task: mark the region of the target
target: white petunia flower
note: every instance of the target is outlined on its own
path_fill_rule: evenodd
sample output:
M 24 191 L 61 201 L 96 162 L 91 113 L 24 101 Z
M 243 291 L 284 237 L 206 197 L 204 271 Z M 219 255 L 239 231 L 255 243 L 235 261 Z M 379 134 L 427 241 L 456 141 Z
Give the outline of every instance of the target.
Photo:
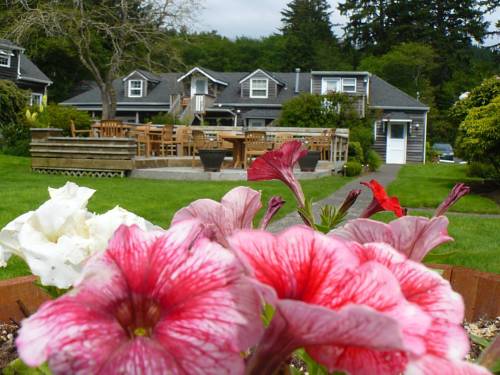
M 40 206 L 37 210 L 29 212 L 17 218 L 0 231 L 0 266 L 5 266 L 8 259 L 12 254 L 16 254 L 25 260 L 33 274 L 39 276 L 42 284 L 55 286 L 59 288 L 69 288 L 79 278 L 83 267 L 89 257 L 98 252 L 104 251 L 115 230 L 122 224 L 130 225 L 136 224 L 142 229 L 147 231 L 158 228 L 144 219 L 121 208 L 117 207 L 102 215 L 91 214 L 86 207 L 95 190 L 69 183 L 58 189 L 49 188 L 50 199 Z

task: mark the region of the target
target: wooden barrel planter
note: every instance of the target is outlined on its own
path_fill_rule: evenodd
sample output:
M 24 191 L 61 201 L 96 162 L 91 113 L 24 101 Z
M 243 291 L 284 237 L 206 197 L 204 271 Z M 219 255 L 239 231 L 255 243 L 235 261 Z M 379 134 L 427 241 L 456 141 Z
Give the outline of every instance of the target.
M 426 264 L 431 268 L 439 270 L 443 277 L 450 282 L 453 290 L 462 295 L 465 305 L 465 319 L 470 322 L 478 320 L 482 318 L 493 319 L 500 316 L 500 274 L 488 273 L 475 270 L 459 266 L 431 264 Z
M 42 303 L 50 299 L 50 296 L 46 294 L 43 290 L 35 285 L 36 277 L 34 276 L 26 276 L 0 281 L 0 322 L 9 322 L 11 319 L 19 323 L 23 319 L 36 311 Z

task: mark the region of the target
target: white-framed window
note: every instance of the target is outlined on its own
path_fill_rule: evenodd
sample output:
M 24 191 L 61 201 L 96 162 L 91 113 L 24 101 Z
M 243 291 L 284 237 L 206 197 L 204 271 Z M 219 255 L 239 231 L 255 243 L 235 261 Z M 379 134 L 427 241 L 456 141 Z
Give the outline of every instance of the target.
M 129 81 L 128 92 L 128 96 L 131 97 L 142 97 L 143 95 L 143 83 L 145 83 L 141 80 L 131 80 Z
M 356 91 L 356 86 L 357 82 L 356 78 L 343 78 L 342 81 L 342 92 L 351 93 L 355 93 Z
M 268 98 L 268 79 L 264 79 L 256 78 L 250 80 L 250 98 Z
M 0 66 L 5 67 L 10 67 L 11 65 L 11 53 L 5 52 L 7 51 L 0 50 Z
M 33 106 L 38 106 L 42 104 L 43 99 L 43 95 L 38 93 L 32 93 L 30 99 L 30 105 Z
M 326 77 L 322 79 L 322 86 L 321 91 L 322 95 L 324 95 L 330 92 L 340 92 L 341 90 L 341 82 L 342 82 L 341 78 L 331 77 Z
M 248 120 L 248 126 L 251 127 L 265 127 L 265 119 L 261 119 L 251 118 L 249 119 Z

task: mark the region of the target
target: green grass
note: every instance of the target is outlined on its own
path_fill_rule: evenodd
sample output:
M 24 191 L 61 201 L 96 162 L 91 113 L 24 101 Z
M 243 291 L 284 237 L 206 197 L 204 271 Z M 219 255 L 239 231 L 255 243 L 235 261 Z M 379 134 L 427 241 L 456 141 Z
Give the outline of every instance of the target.
M 207 198 L 218 200 L 233 187 L 245 185 L 262 191 L 264 206 L 272 195 L 281 195 L 286 203 L 277 216 L 279 218 L 293 211 L 295 207 L 293 196 L 283 184 L 277 181 L 251 183 L 243 182 L 166 181 L 131 179 L 96 179 L 85 177 L 78 178 L 35 174 L 30 172 L 30 159 L 0 155 L 0 228 L 18 216 L 37 207 L 48 199 L 47 187 L 60 187 L 68 180 L 97 190 L 88 206 L 91 211 L 102 213 L 118 205 L 165 228 L 168 226 L 175 212 L 196 199 Z M 305 194 L 316 201 L 326 197 L 349 181 L 349 178 L 337 177 L 326 177 L 315 180 L 304 180 L 302 184 Z M 6 268 L 0 269 L 0 280 L 30 273 L 27 267 L 20 259 L 13 257 Z M 264 208 L 259 214 L 257 220 L 261 218 Z
M 439 260 L 433 260 L 432 263 L 447 264 L 458 265 L 471 268 L 486 272 L 500 273 L 500 234 L 499 230 L 500 226 L 500 218 L 488 218 L 474 217 L 463 215 L 447 215 L 450 222 L 448 229 L 450 236 L 454 238 L 454 241 L 440 246 L 431 252 L 431 254 L 450 254 L 448 255 L 439 257 Z M 394 215 L 389 213 L 379 213 L 372 218 L 387 222 L 394 219 Z M 431 214 L 423 215 L 419 216 L 431 216 Z
M 445 198 L 456 182 L 472 183 L 480 181 L 481 179 L 466 177 L 466 165 L 427 164 L 425 165 L 406 165 L 400 171 L 396 180 L 390 184 L 388 190 L 391 195 L 396 195 L 400 200 L 403 206 L 417 208 L 436 208 Z M 470 194 L 460 200 L 457 204 L 452 207 L 450 211 L 495 214 L 500 214 L 500 205 L 491 199 L 474 194 Z

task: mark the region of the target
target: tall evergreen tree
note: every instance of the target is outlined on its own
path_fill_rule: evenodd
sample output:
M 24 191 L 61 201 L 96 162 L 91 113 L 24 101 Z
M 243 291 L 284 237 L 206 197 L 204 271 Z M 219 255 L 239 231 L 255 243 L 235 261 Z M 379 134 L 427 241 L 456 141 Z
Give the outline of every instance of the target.
M 484 1 L 478 0 L 409 0 L 405 1 L 391 0 L 345 0 L 338 4 L 341 14 L 350 17 L 345 29 L 347 39 L 363 50 L 376 53 L 386 53 L 393 45 L 405 42 L 412 42 L 427 43 L 440 50 L 445 49 L 451 51 L 471 45 L 473 40 L 481 42 L 487 31 L 488 23 L 484 21 L 483 16 L 487 10 Z
M 285 48 L 287 59 L 286 69 L 291 69 L 298 67 L 304 70 L 319 69 L 328 68 L 334 62 L 333 60 L 327 61 L 321 56 L 325 49 L 329 51 L 328 55 L 333 57 L 340 55 L 335 53 L 339 48 L 338 42 L 333 33 L 330 18 L 330 6 L 326 0 L 292 0 L 282 12 L 281 11 L 283 26 L 281 30 L 285 39 Z

